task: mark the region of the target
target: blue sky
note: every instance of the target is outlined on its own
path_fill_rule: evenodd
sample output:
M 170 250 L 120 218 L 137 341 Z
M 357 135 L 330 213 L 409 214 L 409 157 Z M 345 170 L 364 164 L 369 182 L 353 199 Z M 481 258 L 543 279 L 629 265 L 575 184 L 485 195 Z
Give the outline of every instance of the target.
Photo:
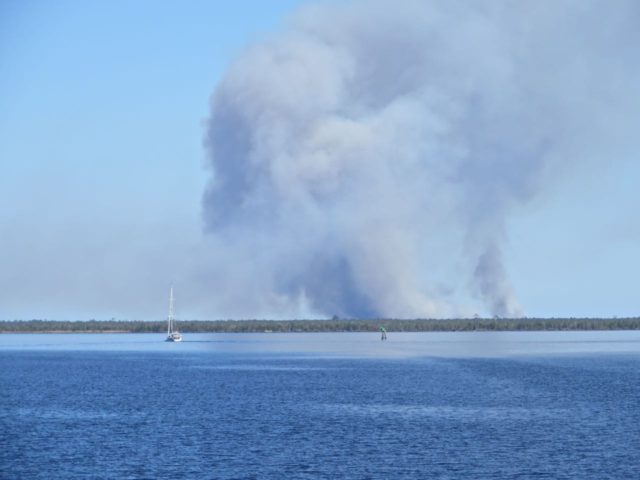
M 276 30 L 301 1 L 244 1 L 228 2 L 96 2 L 8 1 L 0 7 L 0 319 L 58 318 L 163 318 L 169 283 L 176 283 L 182 317 L 223 318 L 228 314 L 198 301 L 199 294 L 180 291 L 180 277 L 202 245 L 201 199 L 208 177 L 203 140 L 210 95 L 232 60 L 249 44 Z M 640 269 L 640 221 L 636 210 L 640 206 L 638 152 L 613 152 L 609 165 L 587 165 L 564 173 L 556 183 L 510 216 L 504 263 L 521 304 L 529 316 L 627 316 L 640 314 L 637 274 Z
M 250 41 L 273 29 L 297 2 L 280 1 L 198 2 L 28 2 L 3 2 L 0 17 L 0 133 L 0 188 L 3 200 L 0 206 L 0 229 L 2 233 L 0 318 L 129 318 L 133 316 L 154 317 L 151 301 L 138 307 L 134 299 L 122 299 L 122 289 L 141 288 L 141 294 L 153 297 L 155 291 L 144 292 L 145 277 L 139 273 L 121 274 L 135 260 L 161 262 L 177 253 L 164 249 L 180 238 L 200 235 L 200 201 L 205 183 L 203 123 L 215 83 L 231 59 Z M 159 282 L 166 286 L 176 279 L 169 266 Z M 165 287 L 156 299 L 158 314 L 164 314 Z M 118 271 L 100 266 L 113 260 Z

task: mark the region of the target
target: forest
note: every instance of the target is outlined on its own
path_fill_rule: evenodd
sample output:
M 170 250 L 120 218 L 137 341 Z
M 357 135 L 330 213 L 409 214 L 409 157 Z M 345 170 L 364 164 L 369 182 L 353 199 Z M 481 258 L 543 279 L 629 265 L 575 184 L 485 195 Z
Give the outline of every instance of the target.
M 640 317 L 612 318 L 472 318 L 450 319 L 343 319 L 335 318 L 326 320 L 180 320 L 176 322 L 179 330 L 183 332 L 202 333 L 298 332 L 359 332 L 378 331 L 382 325 L 388 332 L 441 332 L 464 331 L 549 331 L 580 330 L 640 330 Z M 166 331 L 166 321 L 116 320 L 64 321 L 62 320 L 28 320 L 0 321 L 0 333 L 110 333 L 160 333 Z

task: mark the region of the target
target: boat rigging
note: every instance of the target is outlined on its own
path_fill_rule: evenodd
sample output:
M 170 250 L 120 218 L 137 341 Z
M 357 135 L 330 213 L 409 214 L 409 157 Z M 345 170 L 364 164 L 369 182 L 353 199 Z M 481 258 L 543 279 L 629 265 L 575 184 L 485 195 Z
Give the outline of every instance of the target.
M 182 337 L 175 325 L 174 312 L 174 306 L 173 287 L 171 287 L 170 292 L 169 306 L 168 325 L 167 336 L 166 341 L 171 342 L 178 342 L 182 341 Z

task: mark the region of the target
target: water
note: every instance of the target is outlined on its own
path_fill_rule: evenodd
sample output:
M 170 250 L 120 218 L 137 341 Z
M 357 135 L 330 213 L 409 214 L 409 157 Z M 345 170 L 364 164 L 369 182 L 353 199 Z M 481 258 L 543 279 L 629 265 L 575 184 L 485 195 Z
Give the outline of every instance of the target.
M 187 334 L 182 344 L 163 343 L 161 335 L 106 334 L 58 335 L 0 335 L 0 479 L 40 479 L 187 478 L 200 479 L 327 478 L 381 479 L 536 478 L 571 479 L 637 478 L 640 434 L 640 332 L 551 332 L 547 333 L 461 333 L 389 334 L 389 341 L 381 343 L 377 334 Z

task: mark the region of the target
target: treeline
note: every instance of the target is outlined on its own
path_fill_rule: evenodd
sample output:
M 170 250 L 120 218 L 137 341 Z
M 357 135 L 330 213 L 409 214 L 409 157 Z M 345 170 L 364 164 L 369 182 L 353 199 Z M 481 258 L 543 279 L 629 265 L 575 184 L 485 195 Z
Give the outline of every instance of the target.
M 377 331 L 383 325 L 388 332 L 439 332 L 462 331 L 552 331 L 575 330 L 640 330 L 640 316 L 627 318 L 522 318 L 514 319 L 492 318 L 475 318 L 439 320 L 433 319 L 343 319 L 319 320 L 192 320 L 177 321 L 178 330 L 187 333 L 215 333 L 288 332 L 364 332 Z M 0 321 L 0 333 L 33 332 L 52 332 L 96 333 L 107 332 L 146 333 L 160 333 L 166 330 L 166 321 L 121 321 L 117 320 L 63 321 L 37 320 L 17 321 Z

